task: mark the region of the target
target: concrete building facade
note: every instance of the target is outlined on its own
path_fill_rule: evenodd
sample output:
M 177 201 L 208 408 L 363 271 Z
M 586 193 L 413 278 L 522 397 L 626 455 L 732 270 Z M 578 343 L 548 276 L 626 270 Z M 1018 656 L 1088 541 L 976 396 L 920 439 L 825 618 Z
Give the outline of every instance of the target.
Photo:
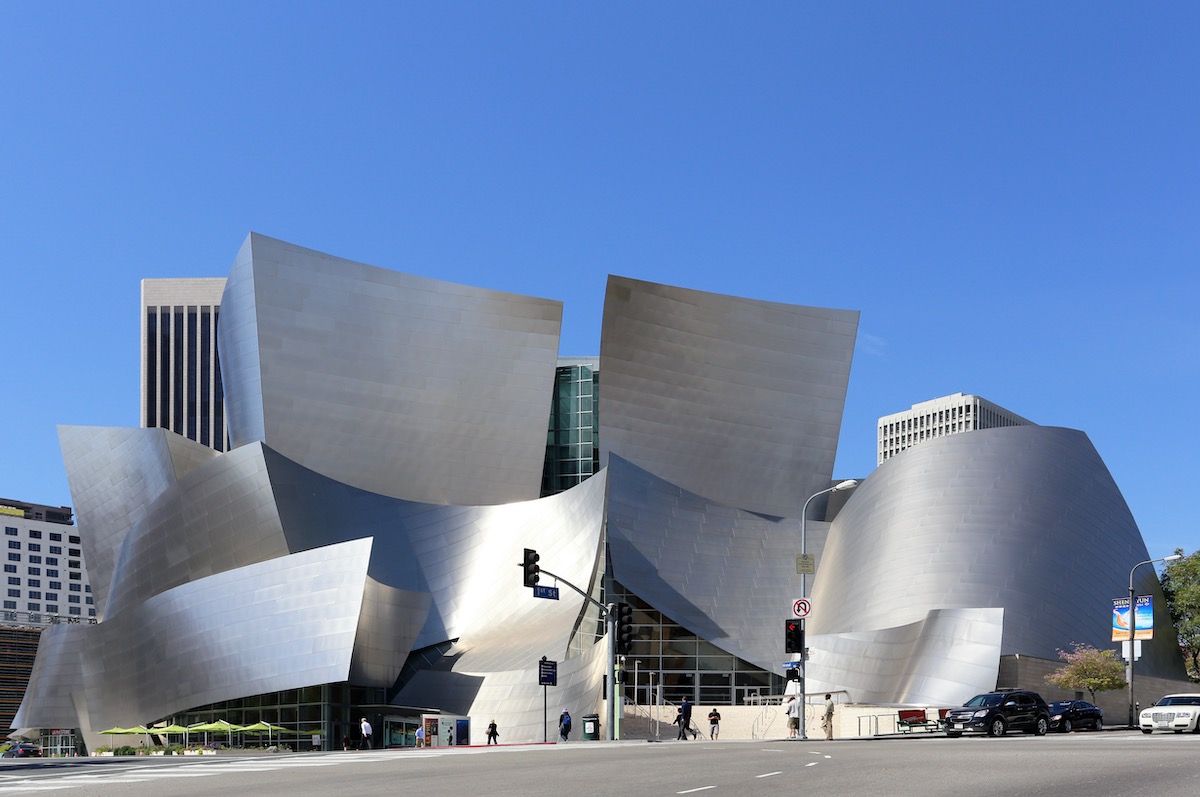
M 914 404 L 910 409 L 879 418 L 877 429 L 877 464 L 881 464 L 905 450 L 924 441 L 973 430 L 1036 424 L 979 396 L 959 393 Z

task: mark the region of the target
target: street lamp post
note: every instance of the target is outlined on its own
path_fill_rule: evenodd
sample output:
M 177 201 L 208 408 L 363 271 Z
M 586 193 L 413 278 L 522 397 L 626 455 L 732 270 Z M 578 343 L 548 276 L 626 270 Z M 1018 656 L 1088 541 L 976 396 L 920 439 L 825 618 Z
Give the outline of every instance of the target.
M 801 548 L 800 552 L 802 559 L 806 554 L 806 521 L 809 505 L 817 497 L 830 493 L 855 488 L 858 484 L 857 480 L 851 479 L 840 482 L 836 485 L 811 495 L 804 503 L 801 516 Z M 806 740 L 806 707 L 805 696 L 806 674 L 806 653 L 803 649 L 800 653 L 798 672 L 800 680 L 799 697 L 800 704 L 799 717 L 799 739 Z M 806 573 L 801 572 L 801 598 L 807 597 L 806 578 Z M 800 621 L 802 630 L 805 621 L 802 617 Z M 807 648 L 807 636 L 803 646 Z
M 638 673 L 640 664 L 640 660 L 635 660 L 634 665 L 635 676 L 634 677 L 634 701 L 635 715 L 639 702 L 638 687 L 639 689 Z
M 1134 585 L 1134 574 L 1137 568 L 1147 564 L 1176 561 L 1182 558 L 1182 554 L 1174 554 L 1169 556 L 1140 562 L 1131 568 L 1128 587 L 1129 601 L 1129 646 L 1127 658 L 1126 673 L 1128 696 L 1128 724 L 1131 728 L 1136 726 L 1134 691 L 1134 656 L 1136 621 L 1136 599 Z

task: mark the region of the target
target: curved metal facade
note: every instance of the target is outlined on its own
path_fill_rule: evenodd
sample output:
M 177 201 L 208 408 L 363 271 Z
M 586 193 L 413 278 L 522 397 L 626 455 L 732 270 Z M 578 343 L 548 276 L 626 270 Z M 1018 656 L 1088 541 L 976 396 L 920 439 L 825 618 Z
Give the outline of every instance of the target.
M 38 676 L 19 715 L 26 725 L 135 724 L 195 705 L 288 688 L 332 682 L 391 687 L 412 650 L 455 639 L 453 678 L 468 672 L 484 689 L 493 674 L 533 671 L 527 686 L 530 701 L 538 694 L 535 662 L 547 652 L 563 657 L 587 610 L 580 597 L 549 602 L 532 600 L 518 578 L 522 547 L 536 546 L 559 574 L 582 586 L 593 586 L 598 575 L 605 482 L 602 474 L 559 496 L 501 506 L 453 507 L 404 501 L 346 486 L 300 466 L 259 443 L 213 457 L 176 480 L 162 479 L 158 496 L 147 497 L 143 482 L 129 480 L 129 500 L 145 502 L 116 556 L 108 615 L 100 625 L 58 627 L 37 661 Z M 332 566 L 332 553 L 347 545 L 359 546 L 361 565 L 350 578 Z M 117 430 L 73 428 L 69 433 L 78 446 L 88 431 L 97 442 L 113 441 Z M 571 706 L 579 714 L 593 709 L 599 686 L 593 677 L 578 675 L 575 683 L 591 685 L 590 699 Z M 421 706 L 457 698 L 461 688 L 427 692 Z M 55 688 L 82 690 L 72 701 L 44 700 Z M 503 714 L 512 735 L 523 732 L 513 715 Z M 174 435 L 162 430 L 144 430 L 149 438 Z M 152 462 L 161 452 L 151 445 L 143 449 Z M 260 643 L 273 639 L 282 646 L 269 650 Z M 86 718 L 73 712 L 86 705 Z
M 518 577 L 522 548 L 537 548 L 545 567 L 598 597 L 607 552 L 615 579 L 652 607 L 725 652 L 773 672 L 784 655 L 780 621 L 798 595 L 799 512 L 808 496 L 829 487 L 859 314 L 728 297 L 612 276 L 608 282 L 601 343 L 600 439 L 607 468 L 565 493 L 538 499 L 562 305 L 402 275 L 251 234 L 227 281 L 219 333 L 233 449 L 220 455 L 165 430 L 61 427 L 60 437 L 99 615 L 97 626 L 63 626 L 47 631 L 18 720 L 22 725 L 94 728 L 142 723 L 206 703 L 337 681 L 394 690 L 393 703 L 497 719 L 509 740 L 543 738 L 538 662 L 543 655 L 559 660 L 558 703 L 581 715 L 598 707 L 605 663 L 590 602 L 566 588 L 558 601 L 534 601 Z M 1107 647 L 1108 609 L 1132 563 L 1149 558 L 1128 509 L 1085 434 L 1061 429 L 1011 427 L 932 440 L 885 463 L 852 494 L 832 524 L 809 518 L 807 550 L 818 558 L 809 628 L 810 685 L 848 690 L 860 701 L 945 703 L 995 686 L 999 655 L 1014 652 L 1047 658 L 1075 640 Z M 1170 629 L 1162 629 L 1138 671 L 1165 677 L 1183 674 Z M 1138 585 L 1156 595 L 1152 571 Z
M 601 342 L 600 437 L 602 466 L 611 451 L 665 480 L 718 503 L 775 516 L 798 517 L 806 497 L 830 484 L 858 323 L 858 312 L 798 306 L 714 294 L 611 276 L 606 292 Z
M 889 670 L 887 638 L 899 628 L 928 622 L 932 613 L 953 610 L 999 609 L 1004 620 L 988 643 L 1004 654 L 1016 653 L 1054 660 L 1075 641 L 1102 649 L 1111 647 L 1111 600 L 1124 595 L 1131 565 L 1150 558 L 1134 521 L 1109 472 L 1084 433 L 1068 429 L 1026 426 L 975 431 L 928 441 L 884 463 L 858 489 L 833 523 L 813 587 L 814 615 L 808 627 L 814 647 L 813 666 L 830 683 L 841 683 L 837 673 L 860 670 L 874 660 L 881 678 Z M 926 648 L 894 682 L 891 702 L 911 702 L 914 679 L 939 680 L 949 685 L 966 684 L 958 661 L 935 648 Z M 1138 672 L 1165 678 L 1185 677 L 1174 631 L 1167 623 L 1144 648 Z M 996 686 L 994 677 L 980 671 L 977 681 L 950 694 L 916 692 L 929 702 L 948 704 Z M 834 640 L 823 641 L 821 635 L 878 641 L 874 658 L 861 646 L 848 655 Z M 1159 606 L 1163 600 L 1152 569 L 1145 569 L 1136 585 L 1140 594 L 1154 595 Z
M 539 497 L 548 401 L 552 391 L 562 307 L 560 302 L 445 283 L 346 260 L 252 233 L 239 252 L 227 281 L 218 336 L 232 446 L 261 441 L 296 462 L 336 480 L 384 495 L 438 504 L 499 504 Z
M 772 518 L 722 505 L 686 491 L 612 454 L 609 459 L 608 541 L 613 577 L 643 600 L 695 634 L 734 655 L 767 670 L 776 670 L 783 654 L 780 622 L 797 596 L 795 560 L 799 536 L 799 520 Z

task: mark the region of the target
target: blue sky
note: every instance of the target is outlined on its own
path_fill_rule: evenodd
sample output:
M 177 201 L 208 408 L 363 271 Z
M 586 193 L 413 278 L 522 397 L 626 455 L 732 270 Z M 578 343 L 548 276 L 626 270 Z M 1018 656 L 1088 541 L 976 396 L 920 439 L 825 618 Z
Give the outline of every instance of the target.
M 0 497 L 70 505 L 55 425 L 138 425 L 139 280 L 146 277 L 224 276 L 249 230 L 336 255 L 424 276 L 564 301 L 562 355 L 597 354 L 604 285 L 609 273 L 740 296 L 862 311 L 835 476 L 862 477 L 874 470 L 876 418 L 954 391 L 980 394 L 1040 424 L 1084 429 L 1105 459 L 1141 527 L 1152 556 L 1196 548 L 1197 456 L 1188 436 L 1196 407 L 1200 230 L 1200 4 L 1179 2 L 580 3 L 7 2 L 0 13 L 0 250 L 8 296 L 0 320 L 7 368 L 1 398 Z

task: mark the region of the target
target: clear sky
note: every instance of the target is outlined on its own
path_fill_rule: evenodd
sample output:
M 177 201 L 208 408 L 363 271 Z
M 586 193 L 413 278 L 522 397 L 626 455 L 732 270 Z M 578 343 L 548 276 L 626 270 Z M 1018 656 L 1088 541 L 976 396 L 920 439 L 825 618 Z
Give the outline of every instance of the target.
M 877 417 L 956 391 L 977 393 L 1038 423 L 1087 432 L 1119 484 L 1154 556 L 1197 549 L 1197 447 L 1190 443 L 1197 406 L 1200 266 L 1200 4 L 1192 2 L 501 2 L 0 2 L 0 258 L 6 279 L 0 330 L 6 368 L 1 395 L 0 497 L 70 505 L 55 425 L 138 425 L 139 280 L 147 277 L 224 276 L 249 230 L 336 255 L 423 276 L 564 301 L 562 355 L 597 355 L 605 280 L 610 274 L 753 298 L 862 311 L 835 477 L 862 477 L 874 470 Z

